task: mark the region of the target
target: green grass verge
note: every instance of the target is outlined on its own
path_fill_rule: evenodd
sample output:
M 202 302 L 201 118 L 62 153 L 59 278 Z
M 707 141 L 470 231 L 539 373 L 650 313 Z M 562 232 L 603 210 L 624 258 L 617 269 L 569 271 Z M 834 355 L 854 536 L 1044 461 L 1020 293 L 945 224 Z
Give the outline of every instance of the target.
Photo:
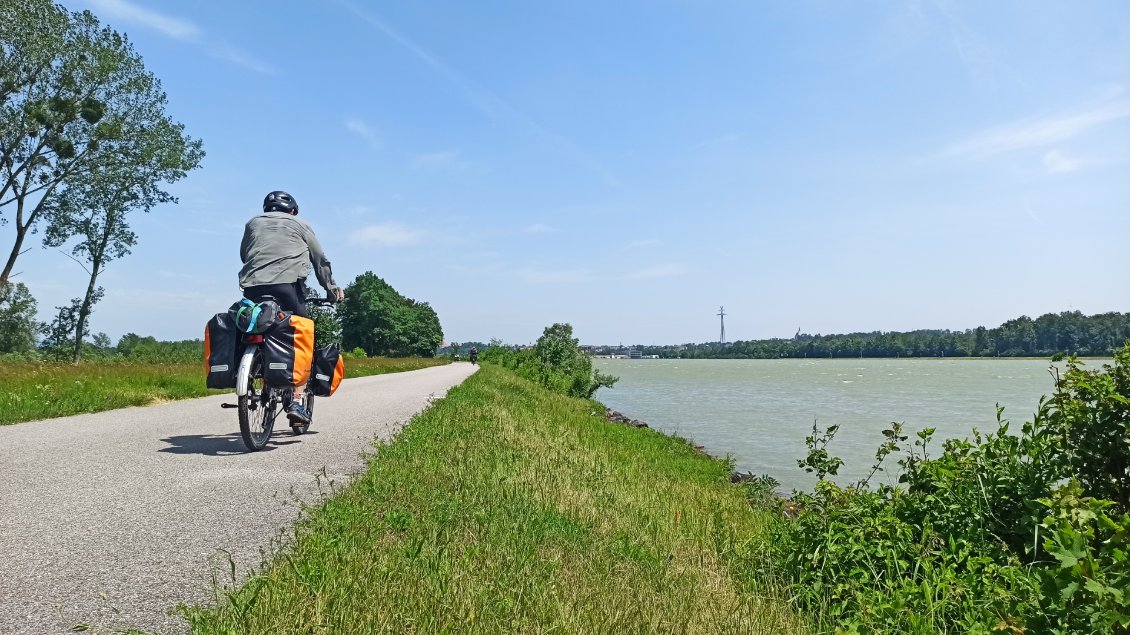
M 488 365 L 412 421 L 392 444 L 380 447 L 359 479 L 313 510 L 298 524 L 280 555 L 234 591 L 220 593 L 215 606 L 182 608 L 197 633 L 794 633 L 806 631 L 786 604 L 743 572 L 752 554 L 745 545 L 770 519 L 752 507 L 729 481 L 729 465 L 696 452 L 687 442 L 649 430 L 608 424 L 597 403 L 555 395 L 499 367 Z
M 0 425 L 142 405 L 223 393 L 205 388 L 204 362 L 195 363 L 152 364 L 113 360 L 74 363 L 0 362 L 0 385 L 5 386 L 0 396 Z M 448 359 L 414 358 L 366 358 L 346 360 L 346 378 L 412 370 L 449 363 Z

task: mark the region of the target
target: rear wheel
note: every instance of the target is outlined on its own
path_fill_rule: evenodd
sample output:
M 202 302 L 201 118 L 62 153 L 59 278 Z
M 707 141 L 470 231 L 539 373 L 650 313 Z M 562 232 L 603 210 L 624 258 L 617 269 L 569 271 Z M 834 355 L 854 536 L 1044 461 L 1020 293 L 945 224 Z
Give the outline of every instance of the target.
M 262 354 L 257 351 L 252 362 L 247 387 L 247 394 L 238 398 L 238 412 L 241 435 L 246 446 L 251 451 L 261 450 L 268 442 L 272 433 L 275 419 L 282 410 L 280 392 L 264 385 L 262 374 Z

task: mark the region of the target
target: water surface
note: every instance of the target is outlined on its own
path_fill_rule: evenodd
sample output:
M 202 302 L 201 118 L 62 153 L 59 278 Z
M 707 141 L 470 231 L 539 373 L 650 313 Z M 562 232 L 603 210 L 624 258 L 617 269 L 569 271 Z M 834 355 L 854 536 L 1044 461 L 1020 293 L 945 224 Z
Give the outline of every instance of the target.
M 1054 385 L 1047 360 L 986 359 L 654 360 L 593 360 L 596 367 L 621 378 L 613 389 L 601 389 L 595 397 L 610 407 L 663 431 L 686 437 L 718 456 L 732 455 L 741 470 L 771 474 L 781 482 L 784 490 L 809 487 L 812 481 L 795 463 L 807 453 L 804 442 L 815 420 L 822 428 L 836 423 L 842 427 L 829 451 L 845 459 L 840 481 L 859 478 L 868 472 L 883 431 L 893 421 L 904 422 L 912 439 L 915 429 L 937 427 L 935 451 L 945 437 L 969 437 L 974 426 L 983 431 L 996 431 L 996 402 L 1005 407 L 1004 417 L 1013 421 L 1014 430 L 1033 416 L 1042 395 L 1051 395 Z M 1102 361 L 1088 361 L 1087 367 L 1100 367 Z

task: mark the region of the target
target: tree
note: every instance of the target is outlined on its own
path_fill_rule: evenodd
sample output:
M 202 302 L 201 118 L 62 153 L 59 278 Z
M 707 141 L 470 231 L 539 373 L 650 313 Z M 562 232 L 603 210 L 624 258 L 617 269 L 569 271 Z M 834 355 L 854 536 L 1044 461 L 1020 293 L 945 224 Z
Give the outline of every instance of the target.
M 73 355 L 73 350 L 76 345 L 74 338 L 75 333 L 84 330 L 86 325 L 78 325 L 80 309 L 83 303 L 83 298 L 73 298 L 69 305 L 56 307 L 57 312 L 55 317 L 45 330 L 46 336 L 41 345 L 43 349 L 57 359 L 64 359 L 68 356 Z M 95 303 L 102 298 L 102 289 L 98 288 L 93 300 Z M 76 344 L 81 346 L 81 340 Z
M 369 271 L 355 279 L 346 289 L 346 298 L 340 309 L 343 345 L 347 350 L 359 346 L 369 355 L 384 355 L 394 357 L 414 355 L 432 357 L 443 340 L 442 329 L 435 311 L 425 302 L 419 302 L 402 296 L 382 279 Z
M 56 307 L 57 313 L 52 322 L 43 328 L 46 336 L 41 345 L 42 349 L 56 359 L 63 360 L 69 358 L 76 362 L 83 352 L 105 355 L 113 353 L 112 341 L 106 333 L 98 333 L 94 335 L 91 342 L 87 344 L 85 335 L 76 340 L 76 334 L 87 334 L 87 317 L 82 316 L 82 308 L 85 303 L 83 298 L 73 298 L 69 305 Z M 100 286 L 89 299 L 91 304 L 97 303 L 102 297 L 103 290 Z
M 59 247 L 75 236 L 78 240 L 71 250 L 72 256 L 88 274 L 88 285 L 75 322 L 73 361 L 79 361 L 89 316 L 96 301 L 95 296 L 101 297 L 101 288 L 96 285 L 98 277 L 110 261 L 124 257 L 137 242 L 137 235 L 130 229 L 128 213 L 139 210 L 147 213 L 159 203 L 177 202 L 175 198 L 161 188 L 162 184 L 177 181 L 198 165 L 203 154 L 199 142 L 186 139 L 181 126 L 170 123 L 155 111 L 147 128 L 132 131 L 114 147 L 101 170 L 77 175 L 67 188 L 65 197 L 56 198 L 46 206 L 49 225 L 44 245 Z M 151 160 L 141 171 L 131 161 L 141 152 Z
M 308 307 L 308 314 L 315 324 L 315 348 L 322 348 L 333 343 L 340 343 L 342 335 L 342 322 L 334 309 L 315 305 Z
M 544 329 L 535 346 L 536 353 L 543 363 L 554 369 L 571 374 L 584 362 L 590 359 L 579 351 L 579 339 L 573 337 L 573 329 L 571 325 L 566 323 L 556 323 Z
M 93 345 L 96 350 L 103 354 L 109 353 L 112 346 L 112 342 L 109 336 L 103 332 L 99 332 L 93 336 Z
M 116 347 L 119 353 L 126 357 L 139 356 L 157 346 L 158 343 L 155 337 L 151 336 L 142 337 L 132 332 L 124 335 L 120 338 Z
M 37 302 L 23 283 L 9 283 L 0 286 L 0 353 L 17 353 L 30 351 L 35 348 L 37 335 L 42 332 L 43 326 L 37 319 Z
M 0 3 L 0 213 L 14 211 L 15 239 L 0 275 L 0 286 L 8 281 L 27 238 L 50 210 L 55 222 L 64 222 L 66 212 L 73 212 L 82 206 L 64 205 L 73 185 L 80 191 L 101 173 L 111 173 L 119 184 L 131 173 L 145 180 L 169 164 L 169 133 L 180 137 L 179 146 L 200 160 L 200 142 L 183 136 L 183 127 L 171 121 L 164 113 L 166 98 L 157 79 L 147 71 L 126 37 L 104 26 L 88 11 L 70 13 L 48 0 L 26 0 Z M 133 183 L 118 196 L 126 198 L 136 194 Z M 197 164 L 186 156 L 182 166 L 189 170 Z

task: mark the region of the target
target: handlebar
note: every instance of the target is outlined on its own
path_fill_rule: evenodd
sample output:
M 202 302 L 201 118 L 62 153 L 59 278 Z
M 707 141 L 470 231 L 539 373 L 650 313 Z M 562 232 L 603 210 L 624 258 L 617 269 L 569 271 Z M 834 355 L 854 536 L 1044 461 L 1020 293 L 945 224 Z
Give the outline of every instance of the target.
M 332 307 L 339 303 L 335 299 L 319 297 L 304 298 L 304 303 L 308 305 L 317 305 L 329 307 Z

